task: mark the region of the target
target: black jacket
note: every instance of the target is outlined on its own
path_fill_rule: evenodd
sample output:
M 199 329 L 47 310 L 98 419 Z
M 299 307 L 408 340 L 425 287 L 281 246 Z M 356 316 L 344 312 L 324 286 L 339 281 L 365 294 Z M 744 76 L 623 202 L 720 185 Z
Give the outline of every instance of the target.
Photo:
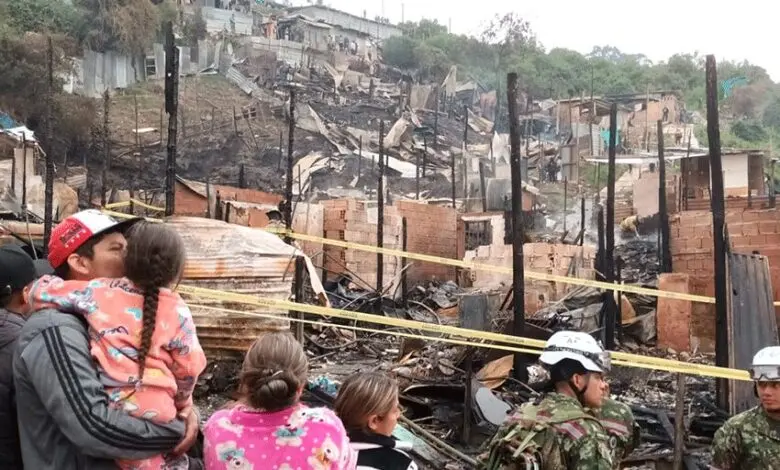
M 21 316 L 4 309 L 0 309 L 0 468 L 10 470 L 23 470 L 17 421 L 16 406 L 13 372 L 13 355 L 21 329 L 24 324 L 24 320 Z
M 406 451 L 411 450 L 411 443 L 398 441 L 391 437 L 376 434 L 357 431 L 351 431 L 349 436 L 352 449 L 358 451 L 357 470 L 415 470 L 419 468 Z

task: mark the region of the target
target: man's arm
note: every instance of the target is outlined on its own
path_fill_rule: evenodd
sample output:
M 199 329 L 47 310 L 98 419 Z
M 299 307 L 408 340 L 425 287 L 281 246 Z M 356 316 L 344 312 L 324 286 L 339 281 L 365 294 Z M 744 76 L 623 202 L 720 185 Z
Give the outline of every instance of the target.
M 735 470 L 739 467 L 742 444 L 740 434 L 735 426 L 728 422 L 723 426 L 717 430 L 714 437 L 712 449 L 713 453 L 713 468 L 719 470 Z
M 84 332 L 70 326 L 53 326 L 44 330 L 26 346 L 20 357 L 32 383 L 47 411 L 65 436 L 85 454 L 98 458 L 117 459 L 142 459 L 172 450 L 182 438 L 184 426 L 180 420 L 164 425 L 133 417 L 121 410 L 111 408 L 107 395 L 98 379 L 89 350 L 89 344 Z

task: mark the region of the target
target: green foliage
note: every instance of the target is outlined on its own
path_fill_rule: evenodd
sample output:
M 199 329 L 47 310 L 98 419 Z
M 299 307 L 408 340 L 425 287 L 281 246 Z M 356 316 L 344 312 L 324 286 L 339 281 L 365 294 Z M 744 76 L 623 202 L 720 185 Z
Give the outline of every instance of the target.
M 665 61 L 654 63 L 642 54 L 627 54 L 612 46 L 594 47 L 590 54 L 584 55 L 572 50 L 557 48 L 547 51 L 540 44 L 528 23 L 513 13 L 495 17 L 479 38 L 448 34 L 446 28 L 434 20 L 401 23 L 404 37 L 390 39 L 383 44 L 384 59 L 387 63 L 405 69 L 421 69 L 421 78 L 442 80 L 451 65 L 457 65 L 460 79 L 468 77 L 479 81 L 488 87 L 501 88 L 509 71 L 517 72 L 522 88 L 536 98 L 552 98 L 590 95 L 591 89 L 595 95 L 642 93 L 648 89 L 677 91 L 681 94 L 689 109 L 702 110 L 706 108 L 704 57 L 694 54 L 675 54 Z M 729 98 L 729 103 L 748 117 L 761 117 L 761 98 L 770 80 L 765 69 L 747 62 L 720 61 L 718 65 L 719 81 L 740 75 L 747 77 L 751 86 L 755 85 L 752 90 L 737 90 L 742 96 Z
M 748 120 L 742 120 L 736 121 L 731 125 L 731 131 L 737 138 L 754 144 L 767 140 L 769 136 L 759 122 Z
M 775 95 L 768 103 L 764 110 L 763 115 L 762 121 L 764 125 L 776 130 L 780 130 L 780 96 Z
M 86 23 L 86 12 L 72 4 L 59 0 L 4 0 L 3 16 L 6 18 L 7 26 L 19 32 L 34 32 L 56 34 L 65 34 L 76 39 L 83 39 Z

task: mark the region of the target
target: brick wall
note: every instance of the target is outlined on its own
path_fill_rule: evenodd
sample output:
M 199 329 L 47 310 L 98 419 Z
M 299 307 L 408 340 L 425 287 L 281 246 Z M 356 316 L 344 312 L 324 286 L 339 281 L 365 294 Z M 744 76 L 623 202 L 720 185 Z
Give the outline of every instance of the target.
M 212 199 L 216 197 L 218 191 L 222 201 L 229 200 L 258 204 L 278 205 L 283 199 L 281 195 L 250 189 L 243 189 L 219 185 L 212 185 L 210 190 Z M 176 215 L 184 215 L 191 216 L 204 217 L 208 214 L 207 207 L 208 203 L 205 196 L 195 191 L 178 181 L 175 183 L 175 211 Z
M 454 208 L 419 203 L 411 201 L 398 201 L 395 205 L 400 216 L 407 219 L 407 251 L 454 259 L 458 257 L 457 246 L 457 212 Z M 408 283 L 414 283 L 432 280 L 456 280 L 456 268 L 449 266 L 411 260 L 412 265 L 407 272 Z
M 206 198 L 177 181 L 175 184 L 175 215 L 205 217 L 207 213 L 207 203 Z
M 712 281 L 714 274 L 712 218 L 710 211 L 684 211 L 677 214 L 670 223 L 670 240 L 674 272 L 689 274 L 699 283 L 700 295 L 714 296 Z M 772 209 L 756 209 L 726 208 L 726 221 L 732 250 L 736 253 L 751 253 L 755 251 L 768 257 L 775 301 L 780 300 L 780 210 Z M 714 321 L 713 305 L 695 304 L 701 313 L 700 325 L 706 327 L 709 321 Z
M 595 278 L 594 263 L 596 247 L 543 243 L 527 243 L 523 245 L 524 257 L 524 267 L 528 271 L 565 276 L 569 276 L 569 267 L 573 265 L 574 277 L 589 279 Z M 546 302 L 561 299 L 572 285 L 525 279 L 525 309 L 528 314 L 536 312 L 540 306 L 539 297 L 543 296 Z M 511 245 L 496 244 L 489 246 L 481 246 L 474 250 L 466 252 L 465 261 L 472 261 L 483 264 L 512 267 L 513 258 Z M 475 271 L 473 275 L 473 286 L 477 288 L 495 287 L 500 285 L 511 286 L 513 275 L 488 271 Z
M 714 305 L 659 297 L 657 307 L 657 325 L 658 347 L 672 348 L 678 351 L 690 351 L 695 349 L 708 352 L 714 351 L 715 339 L 715 314 Z M 714 296 L 714 289 L 711 277 L 698 277 L 683 273 L 666 273 L 659 276 L 659 290 L 697 295 Z
M 351 199 L 323 201 L 324 212 L 323 227 L 325 238 L 376 246 L 377 242 L 376 232 L 377 216 L 377 208 L 367 208 L 365 203 Z M 325 255 L 324 265 L 330 278 L 335 273 L 344 273 L 351 271 L 355 282 L 362 287 L 375 287 L 377 278 L 377 254 L 369 252 L 327 245 L 323 247 Z M 384 210 L 384 248 L 401 249 L 401 219 L 396 208 L 388 205 Z M 384 256 L 383 282 L 387 285 L 393 279 L 400 265 L 400 260 L 390 256 Z M 355 279 L 354 275 L 358 276 L 363 282 Z

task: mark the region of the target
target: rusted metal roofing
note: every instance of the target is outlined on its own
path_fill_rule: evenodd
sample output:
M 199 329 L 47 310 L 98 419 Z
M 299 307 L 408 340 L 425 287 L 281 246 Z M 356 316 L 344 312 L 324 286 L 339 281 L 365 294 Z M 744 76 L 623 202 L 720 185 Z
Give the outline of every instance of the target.
M 778 345 L 777 324 L 773 302 L 773 291 L 768 260 L 765 256 L 729 253 L 727 258 L 729 289 L 729 367 L 748 370 L 753 357 L 758 350 L 764 347 Z M 746 410 L 756 405 L 753 383 L 730 381 L 729 386 L 729 403 L 730 413 L 735 414 Z
M 294 247 L 286 244 L 277 235 L 261 230 L 227 223 L 217 220 L 193 217 L 176 216 L 165 220 L 183 237 L 187 250 L 187 261 L 185 266 L 183 284 L 206 288 L 246 294 L 253 294 L 261 297 L 286 300 L 291 297 L 295 257 L 303 254 Z M 187 299 L 190 303 L 200 342 L 209 355 L 218 356 L 243 354 L 262 331 L 290 329 L 285 310 L 262 308 L 240 304 L 199 299 Z M 197 307 L 201 305 L 251 312 L 280 314 L 279 319 L 267 319 Z M 319 294 L 325 292 L 308 258 L 307 263 L 313 290 Z

